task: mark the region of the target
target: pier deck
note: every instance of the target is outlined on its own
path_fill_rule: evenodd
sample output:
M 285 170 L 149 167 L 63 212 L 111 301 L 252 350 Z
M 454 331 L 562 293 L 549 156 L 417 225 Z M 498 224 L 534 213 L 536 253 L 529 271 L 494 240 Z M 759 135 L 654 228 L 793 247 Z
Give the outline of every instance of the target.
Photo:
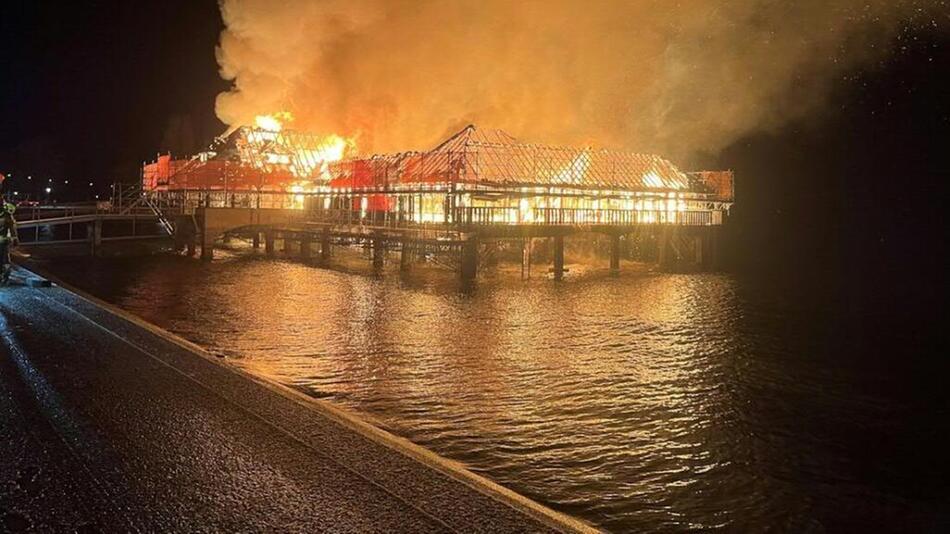
M 25 284 L 0 289 L 0 486 L 0 530 L 91 531 L 540 532 L 583 530 L 584 526 L 492 484 L 443 459 L 355 419 L 333 407 L 283 387 L 251 377 L 218 362 L 198 348 L 108 306 L 59 287 L 39 288 Z

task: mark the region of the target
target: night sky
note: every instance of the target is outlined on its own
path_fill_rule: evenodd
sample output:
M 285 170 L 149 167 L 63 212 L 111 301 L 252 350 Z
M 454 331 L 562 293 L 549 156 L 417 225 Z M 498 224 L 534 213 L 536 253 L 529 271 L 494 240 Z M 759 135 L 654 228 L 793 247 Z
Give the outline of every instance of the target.
M 59 182 L 70 178 L 70 185 L 95 181 L 103 193 L 114 180 L 134 180 L 141 162 L 190 138 L 190 151 L 201 147 L 225 129 L 214 115 L 214 96 L 229 86 L 219 76 L 214 51 L 222 26 L 216 1 L 172 1 L 156 2 L 19 2 L 5 6 L 1 22 L 4 65 L 0 85 L 3 121 L 0 133 L 0 172 L 29 173 Z M 169 130 L 189 121 L 191 134 L 168 136 Z M 66 192 L 72 195 L 84 194 L 84 190 Z
M 703 166 L 735 169 L 737 178 L 737 200 L 730 232 L 730 246 L 735 267 L 767 272 L 821 273 L 833 269 L 844 287 L 856 280 L 883 280 L 897 272 L 940 274 L 943 268 L 942 255 L 950 137 L 950 95 L 944 74 L 950 71 L 950 37 L 926 26 L 908 26 L 893 39 L 893 54 L 875 64 L 859 66 L 835 78 L 827 105 L 812 115 L 773 132 L 750 134 L 718 154 L 696 156 Z M 114 180 L 136 181 L 141 162 L 167 150 L 177 154 L 195 151 L 225 129 L 214 115 L 214 96 L 229 85 L 219 77 L 214 51 L 222 26 L 216 1 L 172 1 L 158 2 L 27 2 L 3 9 L 2 32 L 4 66 L 0 83 L 3 120 L 0 132 L 0 172 L 13 173 L 4 190 L 25 189 L 24 174 L 58 182 L 57 198 L 90 198 L 89 180 L 102 195 Z

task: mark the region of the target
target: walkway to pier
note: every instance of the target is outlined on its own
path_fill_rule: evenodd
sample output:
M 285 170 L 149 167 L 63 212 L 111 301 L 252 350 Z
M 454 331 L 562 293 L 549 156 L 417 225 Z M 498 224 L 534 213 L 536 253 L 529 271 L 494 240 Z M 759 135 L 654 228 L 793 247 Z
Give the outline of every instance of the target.
M 164 216 L 163 212 L 147 198 L 133 189 L 118 192 L 111 201 L 99 203 L 57 204 L 19 207 L 16 212 L 20 242 L 27 249 L 86 244 L 91 254 L 99 254 L 104 244 L 110 242 L 125 242 L 162 239 L 168 239 L 174 230 L 171 224 Z
M 58 287 L 44 288 L 24 284 L 0 289 L 0 469 L 0 530 L 33 529 L 40 531 L 127 531 L 532 532 L 568 531 L 581 525 L 504 491 L 420 449 L 348 417 L 333 408 L 286 389 L 251 378 L 220 363 L 182 341 L 116 311 Z

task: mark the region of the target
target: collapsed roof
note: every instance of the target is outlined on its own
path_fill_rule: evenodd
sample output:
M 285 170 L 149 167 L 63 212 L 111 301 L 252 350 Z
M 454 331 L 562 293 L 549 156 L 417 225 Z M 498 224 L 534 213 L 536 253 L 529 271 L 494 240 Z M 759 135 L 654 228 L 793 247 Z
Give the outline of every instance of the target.
M 523 143 L 501 130 L 483 130 L 471 124 L 430 151 L 404 153 L 351 159 L 329 164 L 330 185 L 357 187 L 369 187 L 401 183 L 462 183 L 479 185 L 565 187 L 636 190 L 680 190 L 689 188 L 689 177 L 669 161 L 656 155 L 601 149 L 551 146 Z
M 211 159 L 233 161 L 268 172 L 277 172 L 286 171 L 295 176 L 302 178 L 308 178 L 319 172 L 325 162 L 342 158 L 347 142 L 338 136 L 322 136 L 312 133 L 290 130 L 273 131 L 249 127 L 240 127 L 226 136 L 216 139 L 209 150 L 212 155 Z
M 168 161 L 167 156 L 143 168 L 143 182 L 152 188 L 251 188 L 259 190 L 284 190 L 296 184 L 310 183 L 340 188 L 381 189 L 417 184 L 447 186 L 454 184 L 492 188 L 532 187 L 653 192 L 687 191 L 709 195 L 724 200 L 732 200 L 732 173 L 728 171 L 686 174 L 669 161 L 656 155 L 614 150 L 540 145 L 521 142 L 501 130 L 481 129 L 469 125 L 429 151 L 344 158 L 352 147 L 340 136 L 324 136 L 292 130 L 271 131 L 252 127 L 242 127 L 216 140 L 209 149 L 188 160 Z

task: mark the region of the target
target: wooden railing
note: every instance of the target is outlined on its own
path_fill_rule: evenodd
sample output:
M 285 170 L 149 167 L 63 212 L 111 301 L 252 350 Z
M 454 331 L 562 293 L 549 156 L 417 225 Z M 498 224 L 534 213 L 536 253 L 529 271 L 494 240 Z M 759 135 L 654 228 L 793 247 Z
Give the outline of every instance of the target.
M 708 225 L 721 223 L 712 211 L 656 211 L 605 209 L 540 208 L 523 210 L 509 207 L 459 207 L 453 211 L 453 221 L 463 226 L 476 225 L 502 225 L 506 224 L 583 226 L 598 225 L 613 225 L 622 226 L 644 224 Z
M 520 225 L 590 226 L 595 225 L 630 226 L 648 224 L 663 224 L 697 226 L 722 224 L 722 212 L 714 210 L 689 210 L 677 211 L 655 210 L 565 208 L 539 208 L 521 209 L 517 207 L 452 207 L 445 218 L 442 211 L 421 215 L 400 209 L 380 210 L 340 209 L 341 202 L 335 201 L 333 208 L 323 208 L 323 197 L 301 194 L 274 192 L 237 193 L 221 191 L 176 191 L 150 194 L 149 198 L 160 210 L 172 213 L 189 213 L 200 206 L 300 209 L 307 211 L 307 218 L 314 221 L 344 224 L 396 227 L 407 227 L 422 224 L 437 224 L 461 226 Z M 341 197 L 343 206 L 353 205 L 353 198 Z
M 646 224 L 666 224 L 695 226 L 721 224 L 719 214 L 713 211 L 653 211 L 608 209 L 604 210 L 544 208 L 525 210 L 508 207 L 459 207 L 451 211 L 452 216 L 447 222 L 438 214 L 431 220 L 415 218 L 397 211 L 366 211 L 339 209 L 316 209 L 308 211 L 308 219 L 313 221 L 349 225 L 366 225 L 392 227 L 407 227 L 422 224 L 436 224 L 462 226 L 519 225 L 590 226 L 594 225 L 627 226 Z

